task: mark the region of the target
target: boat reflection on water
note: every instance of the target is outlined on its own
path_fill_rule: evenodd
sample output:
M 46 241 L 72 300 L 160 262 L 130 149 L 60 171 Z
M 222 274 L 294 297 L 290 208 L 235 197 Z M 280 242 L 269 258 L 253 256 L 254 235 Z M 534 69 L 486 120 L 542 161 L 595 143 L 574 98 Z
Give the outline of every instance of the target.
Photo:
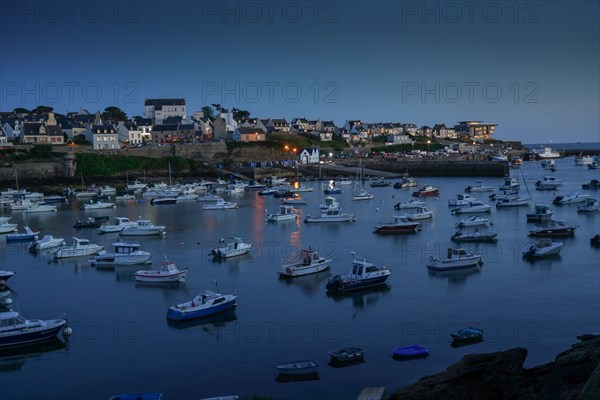
M 118 282 L 135 282 L 135 278 L 134 275 L 136 271 L 142 270 L 146 270 L 151 268 L 150 264 L 146 265 L 116 266 L 115 265 L 114 270 L 115 277 Z M 101 271 L 106 270 L 110 272 L 113 270 L 100 268 L 96 271 Z M 138 281 L 135 285 L 137 286 Z
M 482 343 L 484 338 L 480 336 L 472 339 L 462 340 L 453 340 L 450 345 L 450 346 L 454 348 L 458 348 L 475 344 Z
M 553 255 L 547 256 L 542 258 L 534 257 L 523 257 L 522 259 L 528 264 L 534 266 L 532 265 L 538 266 L 549 267 L 554 263 L 561 263 L 561 255 L 559 254 L 555 254 Z
M 476 265 L 472 267 L 455 270 L 443 271 L 439 271 L 428 269 L 429 276 L 435 278 L 448 280 L 448 284 L 457 286 L 464 285 L 469 276 L 478 275 L 482 268 Z
M 276 381 L 279 383 L 297 382 L 302 381 L 307 381 L 320 380 L 318 372 L 312 372 L 314 373 L 304 374 L 293 375 L 285 374 L 281 374 L 281 373 L 276 376 Z
M 334 301 L 339 302 L 347 299 L 351 299 L 355 309 L 365 309 L 370 306 L 377 304 L 381 297 L 388 293 L 391 289 L 390 285 L 386 283 L 380 285 L 369 287 L 348 292 L 327 291 L 326 294 L 328 298 L 332 298 Z
M 237 316 L 235 313 L 235 309 L 232 309 L 220 314 L 205 318 L 201 318 L 183 321 L 178 321 L 170 319 L 167 319 L 168 327 L 174 330 L 185 330 L 199 327 L 203 332 L 209 335 L 218 335 L 219 331 L 229 323 L 237 320 Z
M 365 363 L 365 361 L 364 357 L 360 357 L 362 358 L 359 358 L 347 361 L 340 361 L 333 359 L 329 361 L 328 365 L 333 368 L 342 368 L 354 366 L 359 365 Z
M 35 358 L 40 360 L 47 356 L 50 353 L 65 349 L 68 349 L 68 341 L 59 339 L 57 336 L 50 339 L 39 343 L 0 350 L 0 373 L 8 372 L 19 371 L 28 360 Z
M 295 277 L 290 277 L 279 275 L 278 281 L 283 284 L 288 285 L 294 285 L 299 287 L 303 293 L 313 296 L 321 292 L 322 285 L 327 279 L 331 275 L 331 271 L 325 270 L 320 272 L 308 275 Z

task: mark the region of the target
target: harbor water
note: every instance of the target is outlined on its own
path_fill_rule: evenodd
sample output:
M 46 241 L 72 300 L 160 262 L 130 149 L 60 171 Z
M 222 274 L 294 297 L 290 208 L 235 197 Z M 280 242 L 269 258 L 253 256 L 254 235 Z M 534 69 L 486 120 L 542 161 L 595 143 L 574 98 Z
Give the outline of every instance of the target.
M 57 213 L 27 214 L 3 211 L 1 216 L 11 216 L 21 231 L 25 225 L 70 242 L 73 235 L 107 247 L 119 240 L 118 234 L 99 235 L 95 229 L 73 229 L 76 218 L 105 215 L 148 219 L 167 228 L 165 237 L 127 237 L 152 253 L 154 270 L 166 259 L 176 262 L 179 269 L 190 268 L 185 283 L 154 285 L 136 283 L 132 275 L 140 267 L 118 267 L 114 270 L 97 269 L 84 257 L 56 261 L 49 255 L 28 253 L 26 243 L 6 243 L 5 235 L 0 235 L 0 269 L 17 272 L 10 280 L 12 307 L 27 318 L 39 318 L 65 312 L 73 334 L 65 341 L 47 343 L 26 352 L 0 350 L 0 391 L 2 399 L 107 399 L 116 393 L 163 392 L 166 399 L 193 399 L 230 394 L 271 396 L 276 399 L 355 399 L 364 386 L 387 386 L 388 393 L 427 375 L 438 373 L 467 354 L 500 351 L 515 347 L 528 348 L 527 368 L 548 362 L 574 342 L 577 335 L 600 332 L 600 249 L 589 246 L 591 237 L 600 232 L 600 213 L 577 213 L 577 205 L 555 206 L 554 218 L 579 225 L 573 237 L 557 239 L 565 243 L 559 256 L 531 261 L 522 257 L 523 246 L 535 240 L 527 235 L 536 224 L 525 221 L 534 203 L 550 204 L 558 194 L 580 192 L 598 198 L 600 192 L 580 189 L 582 184 L 600 178 L 600 171 L 575 165 L 573 157 L 557 160 L 558 171 L 543 170 L 539 162 L 524 162 L 519 178 L 524 189 L 523 176 L 532 198 L 530 207 L 492 208 L 490 229 L 499 233 L 497 243 L 463 243 L 461 247 L 482 254 L 484 263 L 481 269 L 440 273 L 429 272 L 425 265 L 430 256 L 443 256 L 456 229 L 454 223 L 470 215 L 452 215 L 447 201 L 478 181 L 495 189 L 503 183 L 503 178 L 418 178 L 419 183 L 440 187 L 439 197 L 424 198 L 434 217 L 423 221 L 420 233 L 384 236 L 373 233 L 373 227 L 403 212 L 392 208 L 397 202 L 410 200 L 415 188 L 371 187 L 366 180 L 363 187 L 375 195 L 373 200 L 352 202 L 353 185 L 344 186 L 338 197 L 343 212 L 355 213 L 356 222 L 317 224 L 302 223 L 305 216 L 319 214 L 319 204 L 324 202 L 322 182 L 306 182 L 316 190 L 301 194 L 309 205 L 298 205 L 299 220 L 265 223 L 266 212 L 277 212 L 279 199 L 250 192 L 226 198 L 240 205 L 234 210 L 202 210 L 202 203 L 192 202 L 153 206 L 148 202 L 119 202 L 114 210 L 82 211 L 76 201 L 60 206 Z M 238 295 L 235 311 L 183 324 L 168 323 L 166 316 L 168 306 L 187 301 L 205 289 Z M 385 285 L 344 295 L 325 293 L 327 277 L 350 272 L 353 253 L 392 270 Z M 277 278 L 277 267 L 298 257 L 301 250 L 309 247 L 333 259 L 332 270 L 291 280 Z M 274 365 L 310 359 L 319 361 L 318 379 L 291 381 L 278 379 Z M 209 251 L 235 235 L 255 245 L 249 255 L 214 262 Z M 330 367 L 327 351 L 346 346 L 358 346 L 365 350 L 365 363 L 343 368 Z M 450 334 L 468 326 L 484 329 L 484 340 L 480 343 L 453 349 Z M 391 358 L 394 347 L 417 345 L 430 349 L 429 358 L 401 362 Z M 557 191 L 536 191 L 534 183 L 549 174 L 565 181 Z M 493 204 L 485 193 L 474 193 L 483 202 Z

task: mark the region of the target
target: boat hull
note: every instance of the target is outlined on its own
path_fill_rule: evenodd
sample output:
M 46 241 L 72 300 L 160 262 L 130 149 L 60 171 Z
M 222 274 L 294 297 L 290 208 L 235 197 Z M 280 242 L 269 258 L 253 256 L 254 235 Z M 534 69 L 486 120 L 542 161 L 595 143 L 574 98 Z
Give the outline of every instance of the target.
M 151 256 L 148 252 L 148 254 L 130 255 L 109 254 L 98 256 L 90 261 L 93 266 L 100 267 L 106 267 L 110 268 L 115 266 L 124 265 L 142 265 L 147 264 L 151 262 Z
M 237 300 L 233 299 L 209 308 L 194 310 L 190 308 L 186 310 L 181 310 L 174 306 L 169 307 L 167 314 L 167 318 L 176 321 L 184 321 L 194 319 L 207 317 L 227 311 L 231 309 L 236 306 L 236 301 Z
M 79 249 L 74 249 L 64 248 L 60 249 L 56 254 L 55 252 L 54 258 L 69 258 L 85 256 L 92 255 L 97 253 L 102 250 L 102 246 L 94 246 L 94 247 Z
M 420 224 L 415 224 L 413 225 L 400 226 L 388 225 L 382 225 L 374 229 L 374 232 L 380 234 L 393 234 L 416 233 L 418 230 Z
M 185 278 L 187 270 L 179 271 L 175 273 L 160 273 L 157 271 L 143 271 L 135 273 L 134 276 L 135 280 L 139 282 L 154 282 L 158 283 L 167 282 L 178 282 Z
M 326 270 L 331 267 L 331 259 L 329 259 L 319 263 L 314 263 L 308 266 L 305 266 L 301 264 L 297 264 L 283 265 L 278 271 L 278 275 L 286 277 L 296 277 L 308 275 L 318 273 Z
M 354 281 L 338 282 L 334 280 L 327 283 L 326 288 L 328 290 L 340 292 L 344 292 L 361 289 L 365 288 L 379 285 L 384 284 L 389 276 L 389 274 L 377 277 L 368 279 L 363 279 Z
M 436 271 L 447 271 L 454 270 L 471 268 L 477 266 L 481 263 L 481 256 L 458 260 L 448 260 L 430 259 L 427 265 L 428 269 Z
M 9 333 L 0 333 L 0 348 L 14 347 L 26 345 L 43 341 L 48 340 L 56 336 L 66 324 L 66 320 L 56 320 L 47 327 L 29 332 L 23 331 L 18 334 L 12 335 Z

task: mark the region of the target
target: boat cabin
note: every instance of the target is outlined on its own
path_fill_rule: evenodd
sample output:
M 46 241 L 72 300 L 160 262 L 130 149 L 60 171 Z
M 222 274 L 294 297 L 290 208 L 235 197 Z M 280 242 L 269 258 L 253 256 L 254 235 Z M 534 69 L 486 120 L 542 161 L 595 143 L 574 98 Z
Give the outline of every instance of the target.
M 130 254 L 140 249 L 140 244 L 136 243 L 126 243 L 118 242 L 111 245 L 114 247 L 114 253 L 117 254 Z
M 314 259 L 315 262 L 316 261 L 320 258 L 318 254 L 314 251 L 310 249 L 306 250 L 302 250 L 301 259 L 303 264 L 306 265 L 310 265 Z
M 447 259 L 455 259 L 468 256 L 468 254 L 465 250 L 461 248 L 457 249 L 453 248 L 448 248 L 447 251 Z
M 380 271 L 381 269 L 373 264 L 368 262 L 365 258 L 356 257 L 353 262 L 352 275 L 363 276 L 372 273 Z
M 0 313 L 0 331 L 5 332 L 11 330 L 18 329 L 26 325 L 26 320 L 21 316 L 20 316 L 18 312 L 11 311 L 7 312 Z
M 132 222 L 126 217 L 116 217 L 114 221 L 114 225 L 119 225 L 128 224 Z
M 173 272 L 177 271 L 176 263 L 174 262 L 168 261 L 161 263 L 161 271 L 166 272 Z

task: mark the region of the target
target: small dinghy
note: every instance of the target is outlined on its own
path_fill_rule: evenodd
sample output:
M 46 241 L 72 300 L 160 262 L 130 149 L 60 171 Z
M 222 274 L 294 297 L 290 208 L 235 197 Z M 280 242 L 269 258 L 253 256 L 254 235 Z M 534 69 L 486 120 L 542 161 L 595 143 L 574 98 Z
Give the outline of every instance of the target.
M 470 327 L 466 327 L 468 328 L 461 329 L 451 335 L 453 342 L 460 343 L 471 343 L 475 342 L 482 341 L 483 337 L 483 330 L 476 328 Z
M 423 358 L 429 356 L 429 349 L 416 345 L 412 345 L 414 346 L 400 347 L 393 349 L 393 355 L 395 358 L 402 359 Z
M 39 231 L 35 232 L 27 226 L 24 227 L 26 233 L 17 233 L 7 234 L 6 237 L 6 241 L 9 242 L 22 241 L 37 240 L 38 236 L 40 232 Z
M 331 358 L 331 363 L 353 363 L 359 360 L 364 360 L 364 349 L 357 347 L 346 347 L 339 349 L 333 350 L 328 352 Z
M 306 360 L 304 361 L 299 361 L 288 363 L 276 365 L 276 369 L 280 374 L 289 375 L 297 375 L 312 374 L 317 372 L 319 365 L 316 361 L 312 360 Z

